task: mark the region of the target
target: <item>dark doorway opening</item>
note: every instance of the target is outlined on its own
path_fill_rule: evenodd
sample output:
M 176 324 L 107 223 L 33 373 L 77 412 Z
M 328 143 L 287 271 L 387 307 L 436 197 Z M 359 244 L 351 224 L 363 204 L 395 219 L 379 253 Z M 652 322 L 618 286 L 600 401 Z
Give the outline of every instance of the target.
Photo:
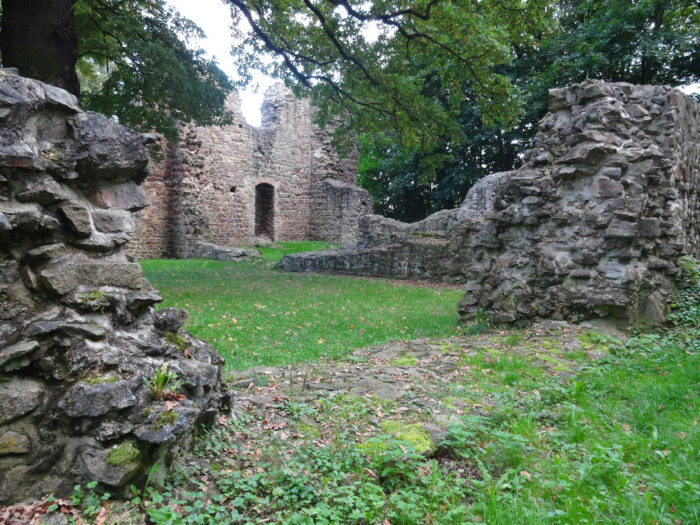
M 267 236 L 270 240 L 274 240 L 274 187 L 266 183 L 261 183 L 255 186 L 255 236 Z

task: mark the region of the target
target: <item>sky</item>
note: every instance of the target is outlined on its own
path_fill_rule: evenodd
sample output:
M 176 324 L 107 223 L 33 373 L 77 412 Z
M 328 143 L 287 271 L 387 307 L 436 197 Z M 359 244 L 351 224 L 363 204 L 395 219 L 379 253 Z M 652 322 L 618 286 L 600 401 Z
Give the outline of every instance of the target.
M 232 42 L 230 29 L 231 19 L 229 6 L 224 4 L 221 0 L 166 0 L 169 4 L 200 27 L 206 34 L 206 38 L 199 42 L 199 46 L 206 51 L 211 58 L 216 58 L 219 66 L 230 78 L 236 78 L 234 60 L 230 53 Z M 240 93 L 242 104 L 243 115 L 247 122 L 259 127 L 261 118 L 260 111 L 264 92 L 275 80 L 259 74 L 253 77 L 260 87 L 258 94 L 249 89 Z

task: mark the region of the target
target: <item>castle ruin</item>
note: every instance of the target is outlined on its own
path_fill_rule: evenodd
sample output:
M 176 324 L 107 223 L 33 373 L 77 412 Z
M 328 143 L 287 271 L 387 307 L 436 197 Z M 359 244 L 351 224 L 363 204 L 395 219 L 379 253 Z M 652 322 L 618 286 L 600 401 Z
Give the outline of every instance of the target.
M 362 241 L 357 248 L 286 256 L 280 263 L 282 269 L 464 283 L 466 292 L 458 307 L 463 320 L 483 311 L 497 321 L 508 322 L 531 318 L 580 319 L 605 316 L 626 323 L 662 323 L 674 294 L 682 256 L 700 258 L 700 105 L 678 90 L 665 86 L 645 86 L 589 80 L 567 88 L 550 90 L 550 113 L 543 118 L 533 148 L 525 153 L 523 166 L 517 170 L 489 175 L 476 183 L 459 209 L 441 211 L 420 222 L 408 224 L 374 215 L 361 218 Z
M 367 191 L 355 185 L 357 157 L 355 152 L 342 159 L 331 144 L 331 133 L 312 124 L 313 109 L 308 100 L 300 100 L 278 83 L 267 90 L 262 108 L 262 127 L 251 126 L 243 118 L 237 93 L 230 94 L 227 104 L 233 115 L 232 123 L 225 126 L 198 127 L 190 124 L 182 127 L 178 144 L 161 141 L 163 160 L 156 164 L 143 185 L 152 204 L 136 216 L 136 233 L 129 247 L 131 253 L 140 258 L 176 257 L 182 258 L 200 255 L 201 242 L 227 246 L 251 245 L 261 240 L 278 241 L 318 240 L 350 246 L 358 242 L 358 217 L 372 212 L 372 201 Z

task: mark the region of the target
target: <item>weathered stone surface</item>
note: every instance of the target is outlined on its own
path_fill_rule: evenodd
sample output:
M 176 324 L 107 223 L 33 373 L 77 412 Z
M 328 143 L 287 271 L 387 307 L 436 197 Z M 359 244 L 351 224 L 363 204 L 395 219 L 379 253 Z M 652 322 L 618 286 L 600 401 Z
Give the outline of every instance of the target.
M 19 271 L 18 273 L 19 266 L 16 260 L 0 260 L 0 283 L 5 284 L 11 284 L 15 282 L 19 279 Z
M 173 448 L 187 447 L 198 424 L 212 419 L 226 399 L 221 380 L 222 359 L 212 347 L 182 331 L 178 336 L 188 344 L 188 353 L 166 341 L 166 334 L 155 326 L 150 306 L 162 300 L 122 249 L 134 224 L 130 211 L 146 205 L 145 193 L 136 185 L 150 173 L 143 136 L 96 114 L 82 114 L 72 96 L 59 89 L 17 76 L 16 71 L 0 69 L 0 326 L 0 496 L 0 506 L 53 492 L 59 497 L 68 497 L 74 485 L 96 480 L 106 485 L 125 484 L 134 476 L 146 476 L 154 461 L 171 462 Z M 144 426 L 151 405 L 163 406 L 155 401 L 146 383 L 165 362 L 183 377 L 177 388 L 187 407 L 177 425 L 149 438 L 160 443 L 157 453 L 125 465 L 109 463 L 108 456 L 115 441 L 130 443 L 139 450 L 153 451 L 153 444 L 139 439 L 135 430 Z
M 95 186 L 90 196 L 94 204 L 103 208 L 133 211 L 137 211 L 144 208 L 149 205 L 149 200 L 144 189 L 132 181 L 122 183 L 109 185 Z
M 64 410 L 66 414 L 72 417 L 99 416 L 114 410 L 120 410 L 132 406 L 136 403 L 136 399 L 127 382 L 123 380 L 111 382 L 99 382 L 92 384 L 80 382 L 69 391 L 57 405 Z
M 61 205 L 59 208 L 68 222 L 69 225 L 74 234 L 83 237 L 91 236 L 92 230 L 92 223 L 90 213 L 86 206 L 78 202 L 70 202 Z
M 165 333 L 177 333 L 187 320 L 188 316 L 188 312 L 186 310 L 177 308 L 164 308 L 153 313 L 153 318 L 154 326 L 159 330 Z
M 65 251 L 65 245 L 61 243 L 56 244 L 44 245 L 34 249 L 28 251 L 27 256 L 32 259 L 39 260 L 48 260 L 57 258 L 61 256 Z
M 10 230 L 23 234 L 42 234 L 51 232 L 57 230 L 59 226 L 58 221 L 53 217 L 42 212 L 40 208 L 35 204 L 21 204 L 17 202 L 0 202 L 0 211 L 10 224 Z
M 221 246 L 211 243 L 199 241 L 194 241 L 189 246 L 187 258 L 193 258 L 212 259 L 220 261 L 227 261 L 244 260 L 253 257 L 261 257 L 259 250 L 249 249 L 245 249 Z
M 95 227 L 99 232 L 108 233 L 128 233 L 134 230 L 135 225 L 133 217 L 130 213 L 117 210 L 110 210 L 98 209 L 93 211 L 93 219 Z
M 92 178 L 103 178 L 112 181 L 120 179 L 125 180 L 130 179 L 140 184 L 148 173 L 148 152 L 143 146 L 143 141 L 139 133 L 129 128 L 118 125 L 96 113 L 81 113 L 76 117 L 77 137 L 76 170 L 82 176 Z M 123 206 L 111 206 L 123 209 L 134 209 Z
M 12 430 L 8 430 L 4 432 L 0 431 L 0 456 L 7 455 L 25 454 L 31 450 L 31 445 L 29 437 L 23 433 Z
M 605 233 L 605 238 L 619 238 L 624 239 L 636 237 L 638 228 L 637 224 L 633 222 L 625 221 L 616 217 L 612 219 Z
M 22 361 L 22 359 L 32 353 L 40 347 L 37 341 L 25 341 L 3 348 L 0 352 L 0 367 L 5 368 L 7 363 Z
M 678 259 L 684 254 L 700 258 L 700 142 L 700 111 L 696 102 L 677 91 L 662 86 L 636 86 L 589 81 L 550 93 L 551 112 L 543 120 L 532 150 L 525 153 L 523 166 L 515 171 L 487 176 L 472 187 L 460 208 L 439 212 L 418 223 L 404 224 L 373 215 L 359 218 L 364 241 L 355 249 L 285 256 L 278 266 L 291 271 L 318 271 L 447 282 L 469 282 L 469 288 L 457 308 L 464 320 L 482 310 L 497 321 L 508 322 L 524 318 L 584 319 L 598 316 L 618 318 L 629 324 L 640 320 L 653 324 L 662 321 L 679 271 Z
M 0 231 L 8 231 L 12 230 L 12 225 L 9 219 L 5 213 L 1 212 L 0 213 Z
M 359 241 L 358 224 L 360 216 L 372 212 L 372 201 L 368 193 L 355 184 L 357 156 L 355 150 L 342 160 L 331 143 L 334 122 L 321 131 L 312 121 L 314 110 L 307 100 L 299 100 L 279 84 L 267 90 L 262 108 L 262 127 L 251 126 L 244 119 L 237 94 L 233 92 L 227 102 L 234 119 L 230 125 L 208 127 L 184 126 L 180 131 L 180 142 L 172 144 L 160 139 L 164 160 L 155 165 L 144 185 L 152 204 L 137 215 L 137 230 L 127 249 L 137 257 L 216 257 L 227 261 L 231 257 L 223 250 L 203 250 L 194 243 L 201 242 L 223 247 L 257 245 L 273 241 L 319 240 L 353 246 Z M 267 208 L 255 200 L 265 187 L 269 197 Z M 256 223 L 256 205 L 260 212 Z
M 86 446 L 81 452 L 80 459 L 83 463 L 87 471 L 93 479 L 111 486 L 119 486 L 123 485 L 131 479 L 141 466 L 140 461 L 135 461 L 122 465 L 110 465 L 107 460 L 107 455 L 109 451 L 101 448 Z
M 73 260 L 67 259 L 41 270 L 40 279 L 43 285 L 53 292 L 59 295 L 64 295 L 70 292 L 80 285 L 95 286 L 112 286 L 133 289 L 140 289 L 142 285 L 142 272 L 139 263 L 119 262 L 100 262 L 89 260 Z
M 15 378 L 9 381 L 0 383 L 0 424 L 11 421 L 33 411 L 44 401 L 46 389 L 40 382 L 28 379 Z
M 134 430 L 134 434 L 141 440 L 150 443 L 159 444 L 173 441 L 193 425 L 201 411 L 189 403 L 178 406 L 169 411 L 163 409 L 159 410 L 152 410 L 148 417 L 141 426 Z M 172 418 L 165 416 L 166 412 L 172 412 Z
M 36 202 L 44 206 L 50 204 L 70 198 L 69 193 L 54 179 L 47 175 L 34 181 L 30 188 L 17 194 L 16 199 L 21 202 Z

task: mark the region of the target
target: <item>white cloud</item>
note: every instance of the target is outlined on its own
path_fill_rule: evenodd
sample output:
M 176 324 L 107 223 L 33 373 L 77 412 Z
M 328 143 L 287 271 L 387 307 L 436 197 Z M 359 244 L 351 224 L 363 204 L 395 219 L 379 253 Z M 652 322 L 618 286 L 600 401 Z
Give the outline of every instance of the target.
M 221 0 L 166 0 L 169 4 L 200 27 L 205 32 L 206 37 L 197 43 L 211 58 L 216 58 L 220 68 L 230 77 L 236 79 L 237 75 L 233 57 L 229 54 L 232 44 L 230 27 L 231 23 L 230 8 L 228 4 L 224 4 Z M 261 119 L 260 110 L 265 89 L 275 81 L 261 74 L 254 74 L 254 80 L 259 86 L 259 92 L 255 93 L 251 88 L 240 93 L 242 104 L 242 111 L 246 121 L 259 127 Z

